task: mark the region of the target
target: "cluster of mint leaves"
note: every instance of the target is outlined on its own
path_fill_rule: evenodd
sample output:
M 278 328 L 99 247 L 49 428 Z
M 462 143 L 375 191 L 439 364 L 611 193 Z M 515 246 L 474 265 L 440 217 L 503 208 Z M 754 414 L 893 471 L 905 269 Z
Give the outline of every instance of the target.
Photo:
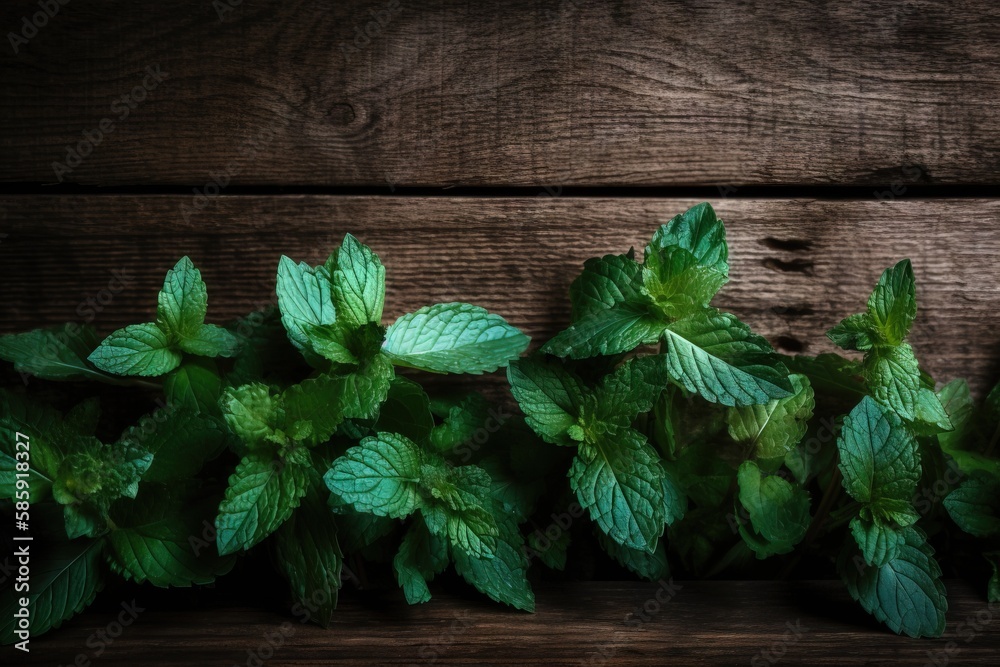
M 507 378 L 528 425 L 546 442 L 574 450 L 567 472 L 570 490 L 589 515 L 607 554 L 642 577 L 654 579 L 670 572 L 670 562 L 694 576 L 789 575 L 806 555 L 833 561 L 851 596 L 893 631 L 914 636 L 938 636 L 944 631 L 947 600 L 931 541 L 945 532 L 945 511 L 960 529 L 988 542 L 980 546 L 993 567 L 999 566 L 996 538 L 1000 536 L 1000 477 L 993 451 L 1000 432 L 1000 390 L 993 391 L 982 409 L 972 405 L 966 383 L 957 381 L 936 392 L 934 381 L 921 369 L 907 337 L 916 315 L 916 284 L 909 260 L 901 261 L 881 275 L 863 313 L 847 317 L 827 334 L 836 345 L 861 357 L 825 353 L 815 357 L 781 355 L 739 319 L 710 305 L 730 276 L 725 228 L 709 204 L 701 204 L 670 220 L 656 231 L 639 262 L 633 252 L 590 259 L 569 289 L 573 321 L 532 356 L 510 363 Z M 1000 588 L 995 572 L 988 593 L 996 601 Z M 564 553 L 572 545 L 564 538 L 550 547 Z M 951 471 L 958 480 L 953 487 L 939 488 Z
M 427 581 L 450 566 L 487 596 L 522 609 L 534 609 L 524 540 L 519 530 L 541 485 L 532 475 L 516 475 L 518 451 L 540 444 L 513 420 L 496 424 L 490 448 L 474 452 L 462 446 L 495 420 L 493 406 L 477 393 L 430 398 L 419 383 L 395 370 L 400 367 L 433 373 L 489 374 L 524 353 L 530 339 L 500 317 L 468 303 L 440 303 L 406 314 L 384 327 L 385 268 L 372 250 L 350 235 L 321 266 L 281 258 L 277 273 L 277 312 L 256 313 L 226 326 L 206 324 L 208 293 L 200 272 L 186 256 L 168 272 L 158 298 L 155 322 L 126 326 L 99 342 L 91 328 L 71 325 L 0 337 L 0 354 L 25 380 L 96 381 L 119 387 L 111 405 L 139 393 L 151 412 L 113 439 L 104 436 L 117 420 L 105 418 L 99 396 L 65 407 L 76 392 L 0 390 L 0 491 L 4 509 L 23 512 L 30 502 L 32 525 L 41 528 L 29 601 L 32 637 L 41 635 L 89 605 L 112 574 L 162 587 L 203 585 L 232 570 L 240 554 L 257 547 L 269 550 L 299 614 L 321 625 L 329 625 L 342 583 L 345 558 L 390 555 L 398 581 L 411 603 L 430 599 Z M 8 585 L 0 594 L 0 638 L 14 642 L 13 612 L 21 595 Z M 30 442 L 30 457 L 18 452 L 18 441 Z
M 571 324 L 527 357 L 528 338 L 502 318 L 466 302 L 431 305 L 384 325 L 385 269 L 375 252 L 350 235 L 320 266 L 281 257 L 276 278 L 277 307 L 222 326 L 207 324 L 207 289 L 200 272 L 186 256 L 168 272 L 158 299 L 155 322 L 126 326 L 101 341 L 89 326 L 69 325 L 0 337 L 0 353 L 29 387 L 0 390 L 0 509 L 17 512 L 30 501 L 45 560 L 29 597 L 35 637 L 87 607 L 112 575 L 163 587 L 201 585 L 229 572 L 246 551 L 264 549 L 287 584 L 293 612 L 326 627 L 331 622 L 345 571 L 382 563 L 412 605 L 431 599 L 430 581 L 449 568 L 489 598 L 526 611 L 534 609 L 531 564 L 561 571 L 593 545 L 637 576 L 786 576 L 824 559 L 863 608 L 898 634 L 936 637 L 944 631 L 947 602 L 933 545 L 955 541 L 992 571 L 986 594 L 1000 601 L 1000 387 L 977 406 L 962 379 L 937 389 L 906 341 L 917 311 L 914 271 L 906 259 L 882 273 L 862 313 L 847 317 L 827 333 L 849 355 L 783 356 L 739 318 L 711 305 L 730 277 L 725 225 L 706 203 L 671 219 L 655 231 L 639 262 L 633 252 L 590 259 L 570 287 Z M 521 418 L 476 393 L 427 394 L 418 374 L 482 374 L 504 369 Z M 0 590 L 1 640 L 13 642 L 13 589 Z M 126 392 L 149 412 L 124 429 L 115 403 Z M 19 438 L 31 440 L 30 464 L 16 447 Z M 80 388 L 102 386 L 102 392 L 80 400 Z

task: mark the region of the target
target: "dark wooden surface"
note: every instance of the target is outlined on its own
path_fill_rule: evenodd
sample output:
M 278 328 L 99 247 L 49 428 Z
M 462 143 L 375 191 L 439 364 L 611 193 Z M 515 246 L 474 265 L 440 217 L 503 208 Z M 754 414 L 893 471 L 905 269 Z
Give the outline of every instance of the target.
M 875 623 L 847 597 L 839 582 L 675 582 L 672 598 L 654 583 L 620 582 L 571 583 L 539 587 L 536 614 L 515 612 L 486 601 L 457 594 L 439 594 L 428 604 L 408 608 L 399 593 L 355 592 L 344 595 L 330 630 L 300 623 L 291 615 L 249 608 L 226 608 L 167 612 L 148 607 L 96 660 L 87 639 L 106 628 L 110 614 L 88 613 L 67 623 L 60 631 L 32 641 L 31 665 L 70 664 L 80 652 L 104 667 L 179 665 L 246 665 L 251 653 L 264 658 L 273 650 L 267 667 L 338 665 L 623 665 L 794 665 L 923 665 L 936 655 L 947 656 L 949 665 L 996 665 L 1000 650 L 1000 605 L 989 606 L 977 591 L 961 581 L 949 581 L 948 627 L 942 639 L 914 640 L 897 636 Z
M 1000 183 L 1000 5 L 992 0 L 876 0 L 869 2 L 674 0 L 669 2 L 578 0 L 423 1 L 394 0 L 227 0 L 236 8 L 218 14 L 224 0 L 68 2 L 14 53 L 9 40 L 38 9 L 38 0 L 7 0 L 0 13 L 0 334 L 66 321 L 91 322 L 103 331 L 151 317 L 162 276 L 181 254 L 190 254 L 209 282 L 211 321 L 221 321 L 271 303 L 278 255 L 319 262 L 348 230 L 380 252 L 388 268 L 387 319 L 433 301 L 472 300 L 506 316 L 540 342 L 567 323 L 566 289 L 586 257 L 642 246 L 657 225 L 709 194 L 730 229 L 732 280 L 717 301 L 746 319 L 785 353 L 831 351 L 823 332 L 860 307 L 882 269 L 905 256 L 915 261 L 920 309 L 912 340 L 924 364 L 941 382 L 965 376 L 979 395 L 1000 378 L 1000 202 L 989 187 Z M 850 602 L 836 582 L 690 582 L 645 623 L 629 617 L 656 593 L 656 585 L 629 582 L 539 585 L 538 613 L 528 616 L 458 592 L 440 593 L 429 606 L 406 607 L 399 593 L 349 592 L 329 631 L 298 623 L 287 614 L 249 607 L 150 608 L 99 656 L 92 637 L 112 620 L 108 613 L 91 611 L 33 643 L 30 665 L 70 665 L 81 656 L 96 665 L 257 665 L 270 633 L 293 629 L 265 665 L 494 664 L 600 665 L 799 664 L 998 664 L 1000 625 L 976 588 L 952 580 L 948 632 L 942 639 L 916 641 L 894 636 Z M 116 124 L 56 188 L 54 164 L 107 117 Z M 114 102 L 143 82 L 149 66 L 167 75 L 123 120 Z M 192 195 L 214 178 L 229 184 L 200 211 Z M 634 198 L 619 186 L 661 186 L 677 198 Z M 478 188 L 512 197 L 448 197 L 450 186 Z M 20 664 L 21 655 L 4 646 L 0 664 Z M 431 196 L 386 197 L 410 185 Z M 795 641 L 784 641 L 795 622 L 810 629 Z M 128 284 L 113 294 L 104 291 L 115 273 Z M 485 384 L 502 393 L 502 377 Z
M 658 225 L 695 202 L 681 199 L 497 198 L 405 198 L 304 196 L 222 197 L 186 222 L 180 211 L 190 196 L 5 197 L 7 238 L 0 243 L 0 331 L 13 331 L 67 321 L 92 322 L 103 331 L 152 318 L 163 274 L 185 253 L 201 267 L 209 286 L 209 318 L 219 322 L 273 302 L 274 275 L 280 254 L 319 264 L 348 230 L 379 251 L 387 267 L 387 320 L 428 303 L 453 300 L 474 301 L 502 314 L 540 343 L 569 322 L 567 288 L 587 257 L 642 248 Z M 1000 204 L 997 200 L 873 200 L 726 200 L 713 201 L 727 223 L 731 252 L 731 280 L 716 301 L 749 321 L 784 352 L 813 354 L 834 349 L 823 333 L 846 315 L 860 310 L 882 270 L 904 257 L 912 258 L 918 282 L 919 314 L 911 338 L 927 369 L 941 381 L 966 376 L 978 393 L 997 382 L 1000 339 L 994 316 L 1000 309 L 1000 237 L 996 233 Z M 131 277 L 131 283 L 98 313 L 84 302 L 101 294 L 115 270 Z
M 1 45 L 0 181 L 56 182 L 51 164 L 111 113 L 111 103 L 141 83 L 148 65 L 170 74 L 65 180 L 93 184 L 203 184 L 236 160 L 233 183 L 305 185 L 539 185 L 842 184 L 995 183 L 1000 172 L 1000 5 L 993 0 L 946 0 L 835 2 L 572 0 L 479 2 L 398 0 L 399 11 L 379 15 L 393 0 L 353 0 L 342 2 L 245 0 L 222 14 L 207 0 L 160 3 L 74 1 L 68 4 L 15 55 L 6 38 Z M 38 11 L 37 0 L 7 0 L 0 9 L 2 33 L 19 30 L 24 16 Z M 262 147 L 253 159 L 241 159 L 241 150 L 254 143 Z

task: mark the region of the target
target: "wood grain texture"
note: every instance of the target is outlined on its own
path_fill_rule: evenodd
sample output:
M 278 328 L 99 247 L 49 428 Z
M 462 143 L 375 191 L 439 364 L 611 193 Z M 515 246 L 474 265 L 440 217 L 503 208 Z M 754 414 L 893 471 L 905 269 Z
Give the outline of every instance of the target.
M 0 331 L 11 332 L 69 321 L 92 322 L 102 331 L 153 318 L 162 275 L 185 253 L 201 268 L 209 287 L 209 320 L 223 321 L 274 302 L 274 274 L 280 254 L 320 264 L 348 231 L 374 247 L 388 267 L 386 321 L 430 303 L 459 300 L 480 304 L 503 315 L 540 343 L 569 323 L 568 287 L 588 257 L 642 248 L 658 225 L 697 202 L 677 199 L 497 198 L 398 198 L 302 196 L 218 198 L 187 221 L 181 211 L 192 199 L 173 196 L 21 196 L 0 199 L 5 214 L 0 245 Z M 712 202 L 727 223 L 731 256 L 731 280 L 715 302 L 745 319 L 783 351 L 814 354 L 835 349 L 824 332 L 847 315 L 861 310 L 881 271 L 905 256 L 914 261 L 920 308 L 911 339 L 926 369 L 941 381 L 965 376 L 979 394 L 1000 377 L 1000 271 L 999 200 L 904 201 L 728 200 Z M 115 272 L 129 280 L 126 288 L 113 294 L 107 288 Z
M 883 190 L 915 184 L 996 184 L 1000 176 L 1000 5 L 992 0 L 879 0 L 865 3 L 680 0 L 665 2 L 578 0 L 472 2 L 457 0 L 351 0 L 343 2 L 244 0 L 230 12 L 204 0 L 152 4 L 112 0 L 99 3 L 70 2 L 15 53 L 8 37 L 0 49 L 4 93 L 0 101 L 0 181 L 56 182 L 53 165 L 106 117 L 116 126 L 64 180 L 90 184 L 204 184 L 227 169 L 232 184 L 420 186 L 503 185 L 856 184 Z M 121 98 L 142 83 L 149 65 L 170 75 L 120 121 Z M 15 34 L 38 8 L 37 0 L 8 0 L 0 10 L 0 27 Z
M 843 592 L 840 582 L 703 582 L 674 583 L 674 595 L 669 598 L 663 585 L 648 583 L 598 582 L 539 586 L 536 614 L 518 613 L 481 599 L 461 594 L 437 594 L 430 604 L 407 608 L 399 591 L 345 594 L 330 629 L 301 624 L 293 616 L 250 608 L 203 609 L 165 612 L 149 608 L 102 653 L 97 664 L 107 667 L 142 665 L 246 665 L 252 656 L 265 657 L 268 667 L 338 665 L 534 665 L 718 665 L 753 664 L 866 665 L 929 665 L 929 654 L 947 657 L 950 665 L 995 665 L 1000 645 L 1000 611 L 965 582 L 949 581 L 949 623 L 943 638 L 917 640 L 896 636 L 873 621 Z M 32 642 L 31 664 L 70 664 L 78 653 L 94 657 L 85 641 L 105 627 L 113 615 L 91 612 Z

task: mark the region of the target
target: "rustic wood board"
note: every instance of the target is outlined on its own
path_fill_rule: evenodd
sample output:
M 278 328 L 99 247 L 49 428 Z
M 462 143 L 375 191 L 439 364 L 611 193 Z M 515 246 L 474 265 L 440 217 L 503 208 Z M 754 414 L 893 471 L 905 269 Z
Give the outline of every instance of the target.
M 938 656 L 938 664 L 995 666 L 1000 650 L 1000 610 L 966 582 L 949 581 L 949 622 L 943 638 L 917 640 L 896 636 L 872 620 L 847 596 L 839 582 L 607 582 L 553 584 L 537 587 L 537 613 L 519 613 L 467 594 L 436 594 L 431 603 L 408 608 L 398 591 L 345 594 L 330 630 L 299 623 L 294 616 L 251 608 L 233 608 L 166 611 L 148 608 L 94 662 L 105 667 L 144 665 L 247 665 L 252 656 L 268 658 L 268 667 L 336 665 L 510 665 L 545 664 L 554 667 L 574 665 L 638 665 L 787 664 L 831 665 L 930 664 L 931 656 Z M 31 664 L 70 664 L 79 653 L 94 659 L 94 633 L 105 630 L 115 614 L 87 613 L 48 635 L 32 640 Z M 141 593 L 136 596 L 137 606 L 143 606 Z
M 186 220 L 181 207 L 191 206 L 191 196 L 19 196 L 0 199 L 6 214 L 0 246 L 0 331 L 9 332 L 70 321 L 92 321 L 102 331 L 152 318 L 163 274 L 186 253 L 203 269 L 210 291 L 209 318 L 220 322 L 274 302 L 274 273 L 280 254 L 319 264 L 349 230 L 380 252 L 388 272 L 387 320 L 428 303 L 456 300 L 475 302 L 502 314 L 540 343 L 568 323 L 567 288 L 587 257 L 642 248 L 658 224 L 696 202 L 678 199 L 500 198 L 402 198 L 302 196 L 220 197 Z M 727 223 L 731 252 L 731 280 L 716 301 L 745 319 L 783 351 L 814 354 L 835 349 L 823 333 L 841 318 L 860 309 L 882 270 L 905 256 L 914 260 L 920 310 L 911 338 L 927 369 L 941 381 L 965 376 L 980 394 L 1000 377 L 1000 238 L 995 231 L 1000 215 L 1000 200 L 853 201 L 728 199 L 713 202 Z M 116 271 L 130 278 L 129 287 L 113 295 L 104 291 Z M 89 306 L 86 300 L 110 298 L 108 305 Z
M 755 184 L 866 185 L 880 192 L 918 184 L 996 184 L 1000 176 L 1000 5 L 992 0 L 932 0 L 843 3 L 694 0 L 664 2 L 579 0 L 476 2 L 453 0 L 349 0 L 344 2 L 233 0 L 145 3 L 113 0 L 100 3 L 68 3 L 15 52 L 8 36 L 0 49 L 4 93 L 0 100 L 0 181 L 57 182 L 53 165 L 107 117 L 115 127 L 62 181 L 91 184 L 203 184 L 229 168 L 231 184 L 415 186 L 476 185 L 501 186 Z M 24 31 L 22 20 L 39 11 L 37 0 L 8 0 L 0 10 L 3 33 Z M 167 75 L 123 120 L 120 98 L 142 84 L 150 65 Z

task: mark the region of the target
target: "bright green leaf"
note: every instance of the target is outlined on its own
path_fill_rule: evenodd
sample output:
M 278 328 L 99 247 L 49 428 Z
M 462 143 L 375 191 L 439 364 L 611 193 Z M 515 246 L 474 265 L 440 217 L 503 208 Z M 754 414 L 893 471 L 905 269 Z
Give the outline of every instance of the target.
M 89 361 L 102 370 L 119 375 L 156 376 L 166 374 L 179 366 L 183 355 L 172 347 L 173 340 L 156 325 L 152 323 L 130 325 L 111 334 L 88 357 Z
M 338 319 L 352 326 L 358 326 L 369 322 L 380 323 L 384 306 L 385 284 L 385 270 L 376 254 L 365 245 L 360 243 L 354 236 L 347 234 L 338 252 L 336 269 L 332 272 L 333 294 Z
M 863 504 L 873 517 L 909 525 L 917 518 L 911 504 L 921 473 L 919 453 L 916 442 L 896 415 L 882 409 L 872 398 L 865 397 L 846 418 L 837 441 L 844 489 L 857 501 Z
M 260 454 L 250 453 L 242 459 L 229 481 L 216 521 L 216 539 L 219 553 L 223 555 L 249 549 L 270 535 L 282 525 L 299 505 L 308 488 L 308 478 L 306 470 L 296 465 L 288 464 Z
M 405 518 L 421 506 L 420 483 L 422 456 L 419 447 L 407 438 L 394 433 L 378 433 L 377 436 L 365 438 L 359 445 L 348 449 L 344 456 L 336 460 L 324 478 L 328 488 L 346 503 L 351 505 L 358 511 L 396 518 Z
M 711 309 L 707 309 L 671 324 L 665 335 L 668 373 L 689 391 L 696 392 L 709 401 L 729 406 L 763 404 L 770 400 L 790 397 L 794 391 L 786 369 L 765 339 L 751 332 L 750 328 L 732 315 Z
M 657 455 L 640 434 L 630 428 L 618 432 L 610 431 L 595 442 L 582 444 L 569 472 L 570 483 L 582 506 L 587 509 L 599 528 L 623 546 L 652 552 L 664 528 L 664 491 L 661 479 L 664 473 Z
M 895 632 L 914 637 L 939 637 L 945 629 L 947 605 L 945 588 L 940 578 L 942 571 L 933 557 L 933 550 L 926 542 L 921 532 L 911 527 L 904 531 L 905 544 L 900 545 L 896 557 L 880 567 L 865 567 L 857 560 L 861 558 L 853 539 L 841 557 L 838 568 L 852 598 L 860 602 L 863 608 Z
M 492 314 L 480 307 L 463 303 L 446 303 L 427 307 L 401 317 L 390 326 L 386 334 L 383 350 L 396 364 L 439 373 L 467 373 L 476 374 L 494 371 L 520 356 L 527 346 L 530 339 L 499 316 Z

